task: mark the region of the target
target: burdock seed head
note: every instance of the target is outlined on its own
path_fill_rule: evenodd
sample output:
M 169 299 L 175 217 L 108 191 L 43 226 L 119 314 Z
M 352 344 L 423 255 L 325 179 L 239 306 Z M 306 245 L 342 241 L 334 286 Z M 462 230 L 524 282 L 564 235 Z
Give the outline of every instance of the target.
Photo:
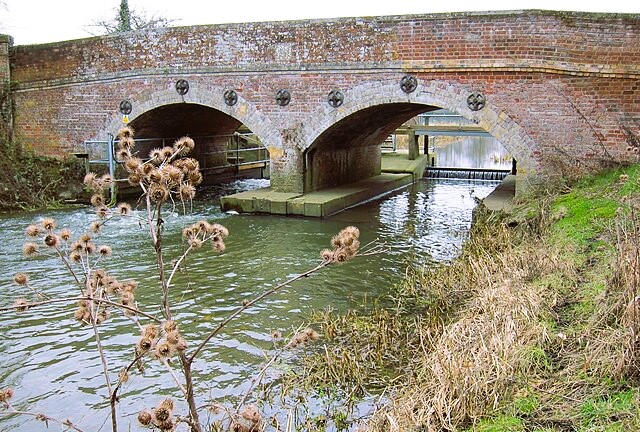
M 127 203 L 119 203 L 117 206 L 117 211 L 120 215 L 125 216 L 130 215 L 132 210 L 131 205 Z
M 169 197 L 170 193 L 169 189 L 165 185 L 159 184 L 152 184 L 149 189 L 148 193 L 152 201 L 159 203 L 165 202 Z
M 134 135 L 134 130 L 129 126 L 123 126 L 123 127 L 119 129 L 116 135 L 118 139 L 133 137 Z
M 69 229 L 65 228 L 60 231 L 59 235 L 62 240 L 67 241 L 69 240 L 71 236 L 71 232 Z
M 40 235 L 40 227 L 34 224 L 30 224 L 26 229 L 26 232 L 27 236 L 34 237 L 38 237 L 36 236 Z
M 158 329 L 156 325 L 152 324 L 149 324 L 144 327 L 143 328 L 143 338 L 155 339 L 158 335 Z
M 111 255 L 112 251 L 112 249 L 110 246 L 106 245 L 101 245 L 98 249 L 99 254 L 102 256 L 106 256 Z
M 11 388 L 3 388 L 5 389 L 0 389 L 0 402 L 6 402 L 10 400 L 13 396 L 15 391 Z
M 141 353 L 149 351 L 153 346 L 153 340 L 147 337 L 143 337 L 138 341 L 137 346 L 137 351 Z
M 49 234 L 44 238 L 44 242 L 47 246 L 52 247 L 56 247 L 59 243 L 59 237 L 55 234 Z
M 16 273 L 14 276 L 14 282 L 19 285 L 27 285 L 28 283 L 28 275 L 27 275 L 24 273 Z
M 168 333 L 168 332 L 172 332 L 177 330 L 178 328 L 177 322 L 174 320 L 167 320 L 163 322 L 162 326 L 164 331 Z
M 33 256 L 37 254 L 39 249 L 38 245 L 32 242 L 28 242 L 24 244 L 23 248 L 23 252 L 25 256 Z
M 172 348 L 170 344 L 165 341 L 166 342 L 162 342 L 157 345 L 155 351 L 156 355 L 160 358 L 165 358 L 169 357 L 172 353 Z
M 153 416 L 151 412 L 147 410 L 144 410 L 140 412 L 139 411 L 138 418 L 139 423 L 143 425 L 143 426 L 147 426 L 151 423 Z
M 45 218 L 41 223 L 43 227 L 47 230 L 52 230 L 56 228 L 56 221 L 52 218 Z
M 94 207 L 98 207 L 104 205 L 105 203 L 105 198 L 101 193 L 97 193 L 91 196 L 91 203 Z

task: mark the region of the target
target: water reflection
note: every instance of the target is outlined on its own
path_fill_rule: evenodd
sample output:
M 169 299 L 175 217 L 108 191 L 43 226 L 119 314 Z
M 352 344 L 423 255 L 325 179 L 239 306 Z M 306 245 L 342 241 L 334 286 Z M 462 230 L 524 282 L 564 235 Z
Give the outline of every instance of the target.
M 194 365 L 199 405 L 210 398 L 232 400 L 246 391 L 249 381 L 268 353 L 272 352 L 271 333 L 275 330 L 290 331 L 302 322 L 310 311 L 330 307 L 340 310 L 359 307 L 364 299 L 380 296 L 403 278 L 406 266 L 451 259 L 458 253 L 470 225 L 475 196 L 484 197 L 496 186 L 496 182 L 475 182 L 451 180 L 423 180 L 386 197 L 346 211 L 325 220 L 224 214 L 219 211 L 219 195 L 263 185 L 261 181 L 239 182 L 210 189 L 193 207 L 193 213 L 186 215 L 175 212 L 165 214 L 165 244 L 168 260 L 181 254 L 180 228 L 202 218 L 223 223 L 230 231 L 225 254 L 213 257 L 204 249 L 192 255 L 187 263 L 188 271 L 177 274 L 171 295 L 175 313 L 187 340 L 199 340 L 245 299 L 257 295 L 275 284 L 317 265 L 320 250 L 329 246 L 330 237 L 349 223 L 360 228 L 362 245 L 371 241 L 384 242 L 390 247 L 387 254 L 363 257 L 291 285 L 249 311 L 211 343 Z M 34 410 L 71 418 L 81 429 L 97 431 L 108 417 L 108 408 L 99 359 L 90 329 L 80 326 L 73 318 L 74 306 L 45 306 L 22 314 L 0 313 L 0 386 L 16 387 L 16 403 Z M 18 291 L 10 282 L 16 269 L 26 269 L 35 285 L 57 295 L 75 294 L 76 289 L 55 258 L 43 256 L 26 262 L 21 254 L 24 228 L 42 214 L 21 214 L 0 216 L 0 255 L 5 263 L 0 270 L 0 305 L 11 305 Z M 136 298 L 143 305 L 159 304 L 155 266 L 145 230 L 132 220 L 121 220 L 106 227 L 98 242 L 113 246 L 114 256 L 104 264 L 108 271 L 119 279 L 137 278 L 141 283 Z M 123 430 L 136 427 L 136 414 L 140 408 L 154 405 L 160 398 L 171 395 L 178 396 L 173 382 L 156 362 L 150 362 L 144 374 L 133 374 L 119 406 Z M 129 362 L 139 333 L 126 318 L 116 316 L 102 328 L 109 363 L 118 366 Z M 61 227 L 87 226 L 94 218 L 92 209 L 81 208 L 51 212 Z M 22 417 L 1 417 L 0 430 L 46 431 L 45 425 Z
M 511 157 L 508 152 L 498 140 L 492 137 L 452 137 L 440 136 L 431 138 L 431 145 L 434 149 L 437 156 L 436 161 L 437 166 L 444 167 L 469 168 L 500 169 L 511 169 Z

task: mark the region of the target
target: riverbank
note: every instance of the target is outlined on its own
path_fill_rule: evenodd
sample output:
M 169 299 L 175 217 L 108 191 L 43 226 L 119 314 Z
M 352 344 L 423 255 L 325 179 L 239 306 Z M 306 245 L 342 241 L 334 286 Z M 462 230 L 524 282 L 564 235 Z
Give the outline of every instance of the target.
M 83 195 L 83 183 L 84 169 L 78 160 L 72 159 L 62 160 L 34 155 L 3 142 L 0 146 L 2 156 L 0 160 L 0 211 L 41 209 L 54 207 L 65 200 L 73 199 Z
M 560 185 L 519 198 L 509 213 L 479 211 L 472 233 L 459 258 L 447 264 L 415 269 L 383 302 L 391 302 L 391 307 L 372 306 L 368 313 L 342 315 L 328 311 L 316 317 L 327 336 L 326 347 L 306 360 L 304 373 L 310 386 L 334 388 L 348 395 L 380 394 L 387 400 L 358 430 L 375 431 L 621 431 L 640 430 L 640 303 L 637 299 L 640 276 L 640 167 L 632 166 L 585 179 L 571 186 Z

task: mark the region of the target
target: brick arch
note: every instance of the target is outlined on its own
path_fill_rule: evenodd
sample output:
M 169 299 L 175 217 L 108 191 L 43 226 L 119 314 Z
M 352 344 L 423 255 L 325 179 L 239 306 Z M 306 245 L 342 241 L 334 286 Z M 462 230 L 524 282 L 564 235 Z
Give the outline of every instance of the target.
M 361 84 L 343 91 L 345 96 L 343 105 L 336 109 L 325 103 L 309 116 L 309 120 L 303 123 L 301 133 L 297 144 L 300 151 L 304 152 L 311 148 L 321 135 L 339 122 L 363 110 L 378 106 L 394 104 L 413 104 L 447 109 L 461 115 L 487 130 L 490 134 L 500 141 L 503 145 L 518 162 L 518 167 L 528 174 L 533 174 L 536 170 L 536 163 L 532 154 L 537 145 L 526 131 L 520 126 L 503 110 L 491 102 L 491 95 L 487 95 L 487 101 L 485 107 L 479 111 L 471 111 L 467 105 L 467 97 L 474 90 L 460 84 L 434 80 L 427 83 L 419 81 L 417 89 L 409 95 L 403 92 L 399 85 L 400 77 L 396 80 L 376 81 Z
M 202 105 L 217 110 L 239 121 L 250 129 L 266 147 L 282 148 L 282 138 L 277 132 L 277 128 L 268 117 L 263 114 L 250 102 L 245 99 L 239 94 L 237 103 L 233 106 L 227 106 L 221 95 L 224 94 L 225 88 L 209 90 L 197 89 L 197 91 L 191 91 L 184 96 L 184 103 Z M 130 100 L 133 108 L 128 120 L 133 121 L 141 115 L 158 108 L 176 103 L 176 91 L 171 88 L 144 94 L 141 98 L 134 97 Z M 101 131 L 99 136 L 103 136 L 108 133 L 115 133 L 122 125 L 122 115 L 118 114 L 109 120 L 106 127 Z

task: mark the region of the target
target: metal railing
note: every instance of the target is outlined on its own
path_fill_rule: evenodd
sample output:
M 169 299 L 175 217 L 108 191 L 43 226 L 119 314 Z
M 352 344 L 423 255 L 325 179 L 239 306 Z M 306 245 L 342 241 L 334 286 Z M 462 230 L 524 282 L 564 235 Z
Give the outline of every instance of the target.
M 256 165 L 261 165 L 260 169 L 265 169 L 270 162 L 268 151 L 253 134 L 234 133 L 227 135 L 221 135 L 201 136 L 193 138 L 196 143 L 196 150 L 193 156 L 203 162 L 201 170 L 204 171 L 235 167 L 238 172 L 245 167 Z M 116 158 L 115 149 L 118 142 L 110 133 L 107 140 L 86 140 L 83 144 L 84 153 L 74 153 L 77 157 L 85 159 L 85 165 L 87 172 L 91 171 L 91 165 L 105 165 L 111 177 L 116 178 L 116 170 L 119 163 Z M 146 147 L 153 143 L 160 147 L 172 144 L 177 138 L 140 138 L 133 141 L 137 144 Z M 222 140 L 227 138 L 225 145 L 228 149 L 210 152 L 204 151 L 198 151 L 198 140 L 202 147 L 209 145 L 216 140 Z M 212 166 L 207 166 L 207 155 L 225 154 L 224 163 Z M 111 197 L 115 196 L 115 184 L 111 184 L 110 189 Z M 141 157 L 142 160 L 148 160 L 148 157 Z

